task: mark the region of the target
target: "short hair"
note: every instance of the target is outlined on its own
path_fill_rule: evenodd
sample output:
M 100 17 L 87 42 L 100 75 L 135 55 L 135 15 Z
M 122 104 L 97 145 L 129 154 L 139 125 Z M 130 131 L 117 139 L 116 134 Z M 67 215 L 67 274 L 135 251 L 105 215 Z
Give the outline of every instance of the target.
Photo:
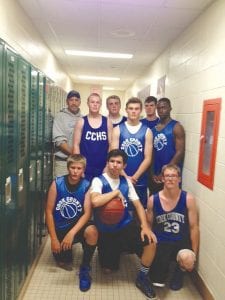
M 170 99 L 169 99 L 165 97 L 164 98 L 160 98 L 158 101 L 159 104 L 159 102 L 163 102 L 167 103 L 170 108 L 171 108 L 171 103 Z
M 155 106 L 157 103 L 157 98 L 153 96 L 149 96 L 145 99 L 144 103 L 149 103 L 154 102 Z
M 106 98 L 106 103 L 108 106 L 108 101 L 111 99 L 115 99 L 119 101 L 120 104 L 121 102 L 120 97 L 116 95 L 111 95 Z
M 143 107 L 142 102 L 138 97 L 132 97 L 129 99 L 128 100 L 126 104 L 126 109 L 129 105 L 130 104 L 140 104 L 140 108 L 142 109 L 142 105 Z
M 111 150 L 109 153 L 108 151 L 107 158 L 107 162 L 109 162 L 109 160 L 113 157 L 121 156 L 123 160 L 123 163 L 126 164 L 127 162 L 128 157 L 126 153 L 123 150 L 119 149 L 115 149 Z
M 97 93 L 92 93 L 88 96 L 87 101 L 88 103 L 90 99 L 92 96 L 98 97 L 102 103 L 102 99 L 101 96 Z
M 83 166 L 85 170 L 86 167 L 86 163 L 87 165 L 86 159 L 83 155 L 79 154 L 72 154 L 74 155 L 70 155 L 67 159 L 67 168 L 69 168 L 71 164 L 76 163 L 81 163 Z
M 172 170 L 170 169 L 177 171 L 179 178 L 181 175 L 181 170 L 179 166 L 175 164 L 167 164 L 163 166 L 161 171 L 161 175 L 163 176 L 165 172 L 165 170 L 169 169 Z

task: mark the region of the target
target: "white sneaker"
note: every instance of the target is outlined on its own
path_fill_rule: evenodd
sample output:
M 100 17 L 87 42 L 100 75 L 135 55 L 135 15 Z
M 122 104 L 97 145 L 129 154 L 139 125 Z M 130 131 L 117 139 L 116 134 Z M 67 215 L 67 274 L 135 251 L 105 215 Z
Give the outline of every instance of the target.
M 152 286 L 163 288 L 161 287 L 165 287 L 165 283 L 155 282 L 151 283 L 154 285 Z

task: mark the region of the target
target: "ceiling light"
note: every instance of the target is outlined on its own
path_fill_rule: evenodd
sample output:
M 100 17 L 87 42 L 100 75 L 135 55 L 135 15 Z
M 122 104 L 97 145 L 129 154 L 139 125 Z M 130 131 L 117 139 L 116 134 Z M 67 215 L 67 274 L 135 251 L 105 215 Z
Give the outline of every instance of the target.
M 111 87 L 103 86 L 103 88 L 101 89 L 106 90 L 115 90 L 115 88 Z
M 112 77 L 96 76 L 80 75 L 77 77 L 80 79 L 96 80 L 103 80 L 114 81 L 118 81 L 121 79 L 117 77 Z
M 128 59 L 131 59 L 133 56 L 133 54 L 115 53 L 105 52 L 101 52 L 85 51 L 69 50 L 65 50 L 65 52 L 67 55 L 84 56 L 93 57 L 110 58 Z

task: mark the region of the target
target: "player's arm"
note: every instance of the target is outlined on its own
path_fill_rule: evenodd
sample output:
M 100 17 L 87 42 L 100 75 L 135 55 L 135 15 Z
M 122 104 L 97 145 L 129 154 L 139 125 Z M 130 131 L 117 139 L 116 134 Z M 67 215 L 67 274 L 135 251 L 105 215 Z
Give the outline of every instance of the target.
M 134 184 L 138 181 L 139 177 L 146 171 L 149 166 L 151 162 L 152 152 L 152 133 L 150 129 L 148 129 L 146 133 L 145 140 L 144 158 L 144 159 L 137 170 L 132 176 L 131 179 Z
M 82 118 L 78 120 L 75 126 L 74 130 L 73 143 L 73 147 L 72 154 L 80 154 L 80 145 L 81 139 L 84 123 L 84 119 Z
M 192 248 L 193 252 L 194 250 L 195 255 L 197 255 L 199 247 L 200 232 L 199 231 L 199 220 L 198 211 L 195 199 L 191 194 L 187 193 L 187 203 L 188 215 L 190 230 L 190 236 Z
M 51 240 L 51 246 L 52 252 L 57 253 L 59 253 L 61 250 L 60 243 L 57 237 L 55 228 L 55 224 L 53 214 L 55 207 L 55 205 L 57 193 L 55 181 L 53 181 L 50 187 L 48 192 L 46 208 L 45 210 L 46 222 Z
M 172 159 L 171 159 L 170 163 L 173 164 L 177 164 L 181 162 L 184 158 L 185 150 L 185 132 L 183 127 L 178 121 L 174 127 L 173 133 L 174 133 L 175 144 L 176 152 Z
M 151 228 L 152 228 L 153 222 L 153 216 L 154 218 L 153 211 L 153 196 L 151 196 L 148 198 L 147 205 L 146 215 L 147 217 L 147 221 L 150 227 Z
M 85 195 L 84 205 L 83 209 L 84 213 L 83 214 L 77 222 L 65 236 L 61 243 L 61 246 L 63 250 L 66 250 L 71 249 L 73 242 L 75 236 L 86 223 L 90 220 L 92 212 L 92 209 L 90 197 L 90 191 L 87 191 Z
M 108 117 L 107 119 L 107 131 L 108 139 L 109 147 L 109 151 L 111 148 L 112 138 L 113 126 L 111 121 Z

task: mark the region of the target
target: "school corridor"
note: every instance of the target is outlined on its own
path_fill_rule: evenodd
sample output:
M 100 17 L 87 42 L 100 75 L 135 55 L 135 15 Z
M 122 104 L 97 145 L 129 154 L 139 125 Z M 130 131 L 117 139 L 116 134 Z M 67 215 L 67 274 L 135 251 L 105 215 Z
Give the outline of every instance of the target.
M 148 299 L 136 287 L 134 282 L 139 265 L 139 261 L 135 255 L 125 254 L 121 257 L 121 264 L 120 271 L 105 275 L 99 267 L 96 251 L 92 263 L 92 285 L 90 290 L 84 293 L 79 290 L 79 276 L 78 278 L 79 265 L 82 251 L 80 244 L 76 244 L 73 248 L 74 259 L 73 266 L 73 271 L 66 271 L 57 267 L 51 254 L 50 238 L 47 239 L 42 252 L 32 274 L 26 282 L 18 300 L 143 300 Z M 188 275 L 186 276 L 184 286 L 180 291 L 172 291 L 167 288 L 155 288 L 157 294 L 157 298 L 161 300 L 198 300 L 202 299 Z

